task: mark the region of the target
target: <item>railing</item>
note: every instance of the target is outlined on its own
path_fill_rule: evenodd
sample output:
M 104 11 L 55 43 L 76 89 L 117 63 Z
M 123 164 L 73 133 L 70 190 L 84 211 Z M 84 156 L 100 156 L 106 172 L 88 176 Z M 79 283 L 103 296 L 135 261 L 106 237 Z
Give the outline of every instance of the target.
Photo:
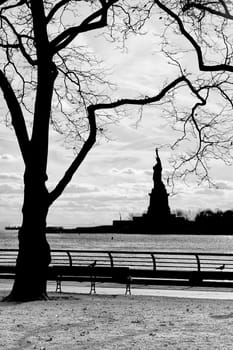
M 14 266 L 16 263 L 16 259 L 18 251 L 17 249 L 0 249 L 0 266 Z
M 179 252 L 149 251 L 138 251 L 96 250 L 51 250 L 51 266 L 65 266 L 70 267 L 75 266 L 84 267 L 89 265 L 95 261 L 97 267 L 128 267 L 135 278 L 151 277 L 153 279 L 157 278 L 176 279 L 185 279 L 191 281 L 193 276 L 201 281 L 206 280 L 228 280 L 233 281 L 233 254 L 211 253 Z M 0 249 L 0 272 L 4 275 L 8 266 L 10 270 L 15 266 L 18 250 L 16 249 Z
M 118 251 L 114 250 L 110 251 L 102 250 L 52 250 L 51 254 L 52 256 L 52 265 L 59 265 L 63 264 L 71 266 L 85 266 L 95 261 L 98 266 L 125 267 L 140 269 L 159 270 L 174 270 L 207 271 L 222 269 L 229 272 L 233 270 L 233 254 L 211 253 L 174 252 L 155 251 L 151 252 L 147 251 Z
M 80 266 L 86 266 L 96 261 L 96 266 L 124 267 L 128 267 L 131 269 L 143 270 L 164 271 L 168 270 L 171 271 L 190 271 L 203 272 L 223 270 L 226 272 L 233 272 L 233 254 L 211 253 L 181 252 L 149 251 L 137 251 L 97 250 L 51 250 L 51 265 Z M 16 259 L 18 251 L 17 249 L 0 249 L 0 266 L 14 266 L 16 263 Z

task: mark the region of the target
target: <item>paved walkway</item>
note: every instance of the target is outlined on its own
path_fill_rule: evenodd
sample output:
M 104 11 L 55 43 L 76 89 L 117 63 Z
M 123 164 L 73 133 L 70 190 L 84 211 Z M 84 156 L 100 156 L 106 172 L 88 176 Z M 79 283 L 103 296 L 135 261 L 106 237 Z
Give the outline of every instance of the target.
M 154 296 L 158 297 L 161 296 L 166 297 L 185 298 L 204 299 L 233 300 L 233 289 L 227 288 L 215 288 L 175 287 L 176 286 L 169 287 L 161 286 L 145 287 L 131 286 L 131 295 Z M 86 285 L 78 283 L 70 282 L 62 282 L 62 292 L 66 293 L 89 294 L 90 290 L 90 285 L 88 284 Z M 109 287 L 107 284 L 105 288 L 105 286 L 96 284 L 96 294 L 101 295 L 125 295 L 125 286 L 117 287 Z M 12 285 L 12 281 L 0 281 L 0 290 L 10 290 Z M 54 292 L 56 285 L 54 282 L 48 282 L 48 292 Z
M 176 287 L 167 287 L 159 288 L 161 287 L 145 288 L 138 288 L 135 286 L 131 286 L 131 295 L 156 296 L 170 297 L 183 298 L 208 299 L 214 299 L 233 300 L 233 289 L 223 290 L 219 291 L 213 288 L 210 290 L 199 290 L 191 288 L 176 289 Z M 125 295 L 125 287 L 104 287 L 96 285 L 96 294 L 101 295 Z M 79 285 L 67 284 L 62 283 L 62 292 L 69 293 L 80 293 L 89 294 L 90 290 L 90 287 L 83 287 Z M 48 287 L 48 291 L 54 291 L 55 286 L 49 285 Z

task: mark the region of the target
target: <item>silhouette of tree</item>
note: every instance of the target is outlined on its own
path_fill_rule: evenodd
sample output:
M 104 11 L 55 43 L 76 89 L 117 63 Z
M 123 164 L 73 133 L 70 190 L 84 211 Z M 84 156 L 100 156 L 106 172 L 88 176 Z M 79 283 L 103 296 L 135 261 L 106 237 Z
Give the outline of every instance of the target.
M 0 41 L 1 55 L 0 86 L 9 111 L 12 125 L 14 129 L 25 165 L 24 180 L 24 201 L 22 210 L 23 219 L 19 234 L 19 251 L 17 259 L 16 276 L 12 291 L 8 299 L 17 299 L 24 300 L 42 298 L 46 298 L 46 284 L 47 268 L 50 261 L 50 250 L 45 233 L 47 216 L 49 208 L 65 188 L 95 142 L 98 127 L 91 105 L 96 102 L 106 100 L 104 89 L 106 82 L 97 65 L 97 61 L 84 47 L 76 45 L 75 41 L 76 37 L 85 32 L 103 28 L 108 24 L 107 19 L 108 13 L 111 8 L 111 16 L 120 9 L 113 9 L 116 0 L 104 0 L 84 2 L 84 15 L 80 9 L 80 3 L 69 0 L 52 1 L 40 0 L 23 0 L 15 1 L 1 0 L 0 5 Z M 49 129 L 51 125 L 60 133 L 66 133 L 70 140 L 76 141 L 74 148 L 80 140 L 83 143 L 74 160 L 56 187 L 49 193 L 46 184 L 47 178 L 47 165 L 49 138 Z
M 231 210 L 223 211 L 219 210 L 213 211 L 209 209 L 205 209 L 207 210 L 202 210 L 198 213 L 197 214 L 195 218 L 195 231 L 200 234 L 232 234 L 233 215 L 233 211 Z
M 95 30 L 109 26 L 110 35 L 116 40 L 120 32 L 124 41 L 130 32 L 136 33 L 141 27 L 150 14 L 152 3 L 140 4 L 132 6 L 125 1 L 109 0 L 83 1 L 83 12 L 79 2 L 68 0 L 51 1 L 41 0 L 1 0 L 0 5 L 0 46 L 1 52 L 0 87 L 7 105 L 10 117 L 8 121 L 13 126 L 25 166 L 24 179 L 24 199 L 22 211 L 23 217 L 22 224 L 18 234 L 19 242 L 19 250 L 16 267 L 16 276 L 12 290 L 6 300 L 26 300 L 46 298 L 47 269 L 50 262 L 50 248 L 46 238 L 46 220 L 49 209 L 53 203 L 62 193 L 96 141 L 97 130 L 101 132 L 98 122 L 99 111 L 105 111 L 129 104 L 141 106 L 159 101 L 171 90 L 181 83 L 185 84 L 201 99 L 186 77 L 181 75 L 163 87 L 161 91 L 154 96 L 137 99 L 125 99 L 113 101 L 105 94 L 104 89 L 107 84 L 95 58 L 83 46 L 77 46 L 76 38 L 82 33 Z M 49 192 L 46 184 L 47 178 L 47 167 L 50 125 L 73 141 L 77 152 L 72 163 L 53 190 Z M 123 31 L 118 31 L 121 25 Z

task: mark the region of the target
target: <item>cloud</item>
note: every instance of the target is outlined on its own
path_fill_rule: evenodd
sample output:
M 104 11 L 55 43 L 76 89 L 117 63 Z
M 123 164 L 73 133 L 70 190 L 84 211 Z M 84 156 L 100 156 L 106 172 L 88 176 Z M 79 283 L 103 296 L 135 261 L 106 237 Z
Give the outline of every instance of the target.
M 0 184 L 0 193 L 3 194 L 19 194 L 23 193 L 23 186 L 21 185 L 16 184 L 2 183 L 4 184 Z
M 95 202 L 95 206 L 103 205 L 103 203 L 108 203 L 108 205 L 112 205 L 115 202 L 129 203 L 131 201 L 132 203 L 139 200 L 145 201 L 148 197 L 148 193 L 151 191 L 149 183 L 122 183 L 108 186 L 98 187 L 96 191 L 92 191 L 79 193 L 70 192 L 64 193 L 62 197 L 60 198 L 59 202 L 63 201 L 72 203 L 72 206 L 80 205 L 80 203 L 84 203 L 81 205 L 91 205 Z
M 177 186 L 175 195 L 169 197 L 169 201 L 172 208 L 180 208 L 184 210 L 192 210 L 196 212 L 202 209 L 208 209 L 215 210 L 217 209 L 226 210 L 233 207 L 232 198 L 232 193 L 233 187 L 229 181 L 219 182 L 219 188 L 211 188 L 207 186 L 202 185 L 201 187 L 194 184 L 189 186 L 181 185 Z
M 17 160 L 13 155 L 5 153 L 6 154 L 0 154 L 0 161 L 2 161 L 13 162 Z
M 118 176 L 125 175 L 129 175 L 129 176 L 137 174 L 138 172 L 137 170 L 130 168 L 116 169 L 118 168 L 113 168 L 109 170 L 109 173 L 112 175 L 120 175 Z
M 214 184 L 217 186 L 217 189 L 228 190 L 232 191 L 233 189 L 233 183 L 228 181 L 218 181 Z
M 153 173 L 153 171 L 151 170 L 145 170 L 144 173 L 146 175 L 152 177 Z
M 196 191 L 195 190 L 195 194 L 198 196 L 201 195 L 205 196 L 209 196 L 213 197 L 211 196 L 217 197 L 222 196 L 224 195 L 224 191 L 221 189 L 204 188 Z
M 20 175 L 16 173 L 0 173 L 0 181 L 3 180 L 3 181 L 7 180 L 9 181 L 14 180 L 12 181 L 18 180 L 16 181 L 20 180 L 21 182 L 22 178 L 22 175 Z
M 14 197 L 10 197 L 8 196 L 6 197 L 1 199 L 0 202 L 0 207 L 4 209 L 9 211 L 9 217 L 12 208 L 17 208 L 19 212 L 18 214 L 20 214 L 20 211 L 22 204 L 19 198 Z
M 110 157 L 106 156 L 106 157 L 103 163 L 104 163 L 103 166 L 110 165 L 114 165 L 119 164 L 123 166 L 125 165 L 126 166 L 130 164 L 131 163 L 140 163 L 140 157 L 128 154 L 128 155 L 121 156 L 117 154 L 112 154 Z M 98 164 L 99 166 L 99 161 Z
M 67 186 L 64 192 L 65 193 L 79 193 L 79 194 L 83 193 L 87 193 L 98 192 L 99 190 L 100 189 L 96 186 L 89 184 L 78 184 L 72 183 Z

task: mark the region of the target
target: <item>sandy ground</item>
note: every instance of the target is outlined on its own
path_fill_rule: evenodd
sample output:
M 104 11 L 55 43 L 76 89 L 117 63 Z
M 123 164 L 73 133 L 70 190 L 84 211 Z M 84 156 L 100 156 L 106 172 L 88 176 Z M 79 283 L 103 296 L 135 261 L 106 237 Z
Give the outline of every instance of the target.
M 134 296 L 114 295 L 114 289 L 112 295 L 96 295 L 65 293 L 58 294 L 53 292 L 49 293 L 50 300 L 24 303 L 6 303 L 0 302 L 0 349 L 9 350 L 41 349 L 46 350 L 79 350 L 90 349 L 97 350 L 130 349 L 139 350 L 170 349 L 174 350 L 195 349 L 233 349 L 233 300 L 215 300 L 152 296 Z M 7 291 L 1 290 L 0 297 L 6 295 Z

